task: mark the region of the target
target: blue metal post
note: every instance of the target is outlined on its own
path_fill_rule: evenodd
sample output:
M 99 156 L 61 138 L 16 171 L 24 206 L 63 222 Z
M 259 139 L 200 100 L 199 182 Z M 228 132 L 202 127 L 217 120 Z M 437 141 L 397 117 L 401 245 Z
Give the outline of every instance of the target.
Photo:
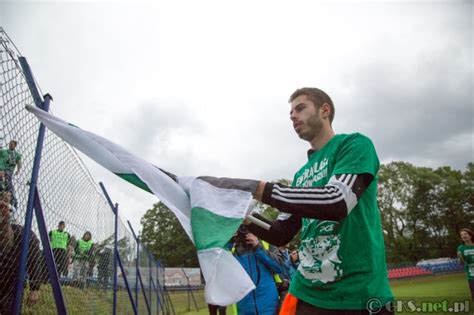
M 160 266 L 158 261 L 155 261 L 156 269 L 156 280 L 157 298 L 157 302 L 158 308 L 161 308 L 163 313 L 164 313 L 163 302 L 161 298 L 160 297 L 161 291 L 159 274 L 159 270 Z
M 151 304 L 153 300 L 152 299 L 152 273 L 151 256 L 150 254 L 147 250 L 149 263 L 148 265 L 149 269 L 149 296 L 150 306 L 153 305 Z
M 21 305 L 23 294 L 24 283 L 26 272 L 29 244 L 31 234 L 34 200 L 39 172 L 41 156 L 43 146 L 45 130 L 45 126 L 40 123 L 34 160 L 26 211 L 25 216 L 25 220 L 22 233 L 22 239 L 20 261 L 18 273 L 18 281 L 16 286 L 15 301 L 13 310 L 14 314 L 20 314 L 21 310 Z M 29 65 L 24 57 L 20 57 L 19 60 L 21 66 L 31 93 L 34 99 L 36 106 L 48 112 L 52 97 L 48 94 L 44 96 L 44 102 L 41 102 L 41 97 L 39 97 L 39 93 L 34 81 Z
M 137 309 L 138 311 L 139 305 L 138 307 L 139 302 L 138 298 L 139 294 L 138 295 L 139 285 L 139 276 L 138 278 L 139 273 L 139 269 L 140 251 L 140 244 L 139 240 L 134 237 L 135 240 L 137 245 L 136 260 L 136 270 L 135 292 L 135 300 Z M 129 224 L 131 227 L 130 223 Z
M 19 58 L 18 58 L 26 80 L 28 86 L 32 96 L 34 102 L 36 106 L 43 109 L 47 111 L 47 110 L 43 108 L 43 102 L 41 98 L 40 94 L 35 83 L 33 75 L 28 63 L 25 57 L 20 56 Z
M 137 261 L 137 278 L 139 279 L 141 287 L 145 301 L 146 307 L 147 305 L 148 314 L 151 314 L 150 305 L 147 296 L 144 284 L 143 283 L 143 282 L 140 271 L 138 267 L 138 258 Z M 139 241 L 139 240 L 135 233 L 130 221 L 127 221 L 128 224 L 130 228 L 134 238 L 136 241 L 138 245 Z
M 133 311 L 134 309 L 134 314 L 137 315 L 138 313 L 138 311 L 133 301 L 133 297 L 130 288 L 125 272 L 119 253 L 117 251 L 117 256 L 116 258 L 121 269 L 126 287 L 129 298 L 132 305 Z
M 113 315 L 116 315 L 117 303 L 118 284 L 117 265 L 117 257 L 119 257 L 118 248 L 118 204 L 115 204 L 114 210 L 114 216 L 115 214 L 114 221 L 114 265 L 113 292 Z
M 118 204 L 113 205 L 113 204 L 106 190 L 104 185 L 100 182 L 99 184 L 104 193 L 109 204 L 114 214 L 114 264 L 113 269 L 114 267 L 113 286 L 113 315 L 116 315 L 117 303 L 118 280 L 117 271 L 117 263 L 119 255 L 118 252 Z M 133 305 L 133 300 L 132 303 Z
M 42 207 L 37 188 L 35 190 L 34 205 L 35 213 L 40 236 L 43 247 L 43 251 L 45 258 L 46 263 L 50 277 L 50 281 L 52 288 L 54 296 L 58 314 L 67 314 L 67 311 L 62 292 L 56 265 L 53 253 L 51 247 L 45 220 Z

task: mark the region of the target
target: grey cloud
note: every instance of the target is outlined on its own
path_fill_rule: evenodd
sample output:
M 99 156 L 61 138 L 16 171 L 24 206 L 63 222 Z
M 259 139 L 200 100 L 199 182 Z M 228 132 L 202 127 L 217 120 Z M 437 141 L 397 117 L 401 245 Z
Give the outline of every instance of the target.
M 473 109 L 472 91 L 473 73 L 463 56 L 472 54 L 472 47 L 466 46 L 459 51 L 453 47 L 436 56 L 425 57 L 421 56 L 414 62 L 406 67 L 382 62 L 367 64 L 354 71 L 360 74 L 353 87 L 354 91 L 350 98 L 343 101 L 352 103 L 350 109 L 345 113 L 342 124 L 352 125 L 356 122 L 360 122 L 360 128 L 371 135 L 378 148 L 381 159 L 393 157 L 404 160 L 429 160 L 430 166 L 451 165 L 457 168 L 464 168 L 467 162 L 472 161 Z M 450 143 L 457 140 L 464 142 L 461 148 L 454 149 Z
M 123 139 L 123 145 L 129 148 L 134 148 L 138 149 L 140 153 L 146 156 L 152 156 L 163 151 L 164 147 L 168 146 L 173 134 L 179 134 L 187 136 L 199 134 L 204 130 L 204 125 L 198 120 L 194 114 L 194 109 L 181 103 L 166 101 L 145 101 L 131 111 L 126 112 L 126 115 L 120 117 L 114 127 L 117 129 L 117 139 Z M 162 145 L 156 148 L 153 144 L 156 139 Z

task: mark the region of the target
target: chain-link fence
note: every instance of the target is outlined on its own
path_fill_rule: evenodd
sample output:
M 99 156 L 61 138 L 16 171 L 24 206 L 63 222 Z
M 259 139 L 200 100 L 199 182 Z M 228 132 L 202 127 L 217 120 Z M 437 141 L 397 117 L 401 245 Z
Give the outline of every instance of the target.
M 74 150 L 53 134 L 46 130 L 41 153 L 36 151 L 40 126 L 37 120 L 24 109 L 27 104 L 39 106 L 44 103 L 31 85 L 31 74 L 26 71 L 18 50 L 4 31 L 0 28 L 0 203 L 1 213 L 0 234 L 0 314 L 9 314 L 20 305 L 22 314 L 55 314 L 59 312 L 58 301 L 62 301 L 69 314 L 111 314 L 115 311 L 119 314 L 132 314 L 138 309 L 140 313 L 158 313 L 167 311 L 162 304 L 164 288 L 163 270 L 153 256 L 139 246 L 135 237 L 120 219 L 116 230 L 114 211 Z M 21 273 L 22 251 L 27 250 L 25 273 Z M 29 227 L 31 221 L 31 236 L 22 249 L 22 241 Z M 16 286 L 23 281 L 25 285 L 20 295 Z M 38 177 L 34 177 L 34 165 L 40 165 Z M 32 195 L 38 197 L 37 202 L 33 203 Z M 32 215 L 32 205 L 34 205 L 36 215 Z M 117 279 L 113 281 L 115 266 Z M 117 295 L 114 299 L 114 287 Z M 119 257 L 113 254 L 116 250 Z

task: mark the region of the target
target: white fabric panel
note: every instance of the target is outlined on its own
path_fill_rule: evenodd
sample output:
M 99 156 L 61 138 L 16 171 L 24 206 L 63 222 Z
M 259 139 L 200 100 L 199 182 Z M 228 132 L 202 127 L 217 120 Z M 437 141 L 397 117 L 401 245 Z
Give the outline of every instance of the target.
M 233 304 L 239 301 L 255 288 L 254 284 L 241 265 L 232 255 L 229 251 L 219 248 L 198 251 L 198 257 L 204 278 L 207 284 L 205 288 L 205 299 L 207 303 L 211 304 L 224 306 Z
M 178 177 L 178 181 L 191 198 L 191 203 L 192 207 L 198 207 L 206 209 L 221 216 L 231 218 L 245 218 L 251 208 L 253 208 L 252 200 L 253 198 L 251 193 L 246 191 L 231 189 L 225 189 L 216 187 L 205 181 L 194 177 Z

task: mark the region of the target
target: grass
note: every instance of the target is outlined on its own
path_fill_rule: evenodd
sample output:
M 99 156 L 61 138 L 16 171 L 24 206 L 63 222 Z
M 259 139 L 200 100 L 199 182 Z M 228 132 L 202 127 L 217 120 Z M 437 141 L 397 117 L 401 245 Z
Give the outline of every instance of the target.
M 391 280 L 390 285 L 397 300 L 404 300 L 404 312 L 397 312 L 397 314 L 444 314 L 444 312 L 436 312 L 428 307 L 444 307 L 433 304 L 445 301 L 451 306 L 453 302 L 469 300 L 471 311 L 474 310 L 474 303 L 470 299 L 470 293 L 464 272 L 455 274 L 439 275 L 407 279 Z M 69 314 L 81 314 L 108 315 L 112 313 L 112 290 L 104 291 L 93 288 L 82 289 L 64 286 L 63 293 Z M 197 311 L 191 295 L 186 292 L 168 292 L 176 314 L 185 315 L 208 314 L 207 305 L 204 300 L 203 290 L 192 292 L 197 305 Z M 30 306 L 23 303 L 22 314 L 56 314 L 55 302 L 49 285 L 43 285 L 41 289 L 40 300 L 36 305 Z M 117 314 L 133 314 L 133 310 L 126 290 L 120 290 L 118 296 Z M 423 302 L 431 302 L 424 305 L 426 312 L 409 311 L 408 300 L 413 300 L 417 307 Z M 146 313 L 146 304 L 142 293 L 140 294 L 139 303 L 139 313 Z M 152 313 L 156 313 L 157 304 L 155 300 L 152 304 Z M 232 315 L 232 307 L 227 307 L 227 314 Z M 25 289 L 25 300 L 28 293 Z
M 396 299 L 404 302 L 398 302 L 397 309 L 397 314 L 446 314 L 447 312 L 443 311 L 443 307 L 453 307 L 455 302 L 462 304 L 457 307 L 469 306 L 471 312 L 474 311 L 474 303 L 470 298 L 470 293 L 467 280 L 465 273 L 458 273 L 454 274 L 438 275 L 401 280 L 391 280 L 391 287 Z M 416 310 L 414 311 L 415 306 L 417 308 L 425 308 L 425 312 Z M 408 306 L 409 301 L 415 302 Z M 442 306 L 443 302 L 446 306 Z M 439 311 L 435 311 L 437 307 Z M 465 312 L 462 314 L 468 314 Z
M 470 301 L 470 293 L 465 273 L 455 273 L 457 274 L 439 275 L 422 277 L 407 279 L 392 280 L 390 283 L 394 296 L 399 300 L 403 300 L 403 312 L 395 312 L 398 314 L 445 314 L 445 312 L 435 312 L 433 308 L 442 306 L 436 306 L 435 303 L 442 303 L 445 299 L 449 306 L 453 306 L 452 302 L 468 301 L 471 309 L 471 314 L 474 307 L 474 302 Z M 187 307 L 186 292 L 180 293 L 181 297 L 175 294 L 171 295 L 177 314 L 193 315 L 197 314 L 201 315 L 208 314 L 202 291 L 194 293 L 199 307 L 199 311 L 193 310 L 186 312 Z M 412 306 L 420 307 L 425 307 L 425 312 L 421 311 L 410 311 Z M 233 314 L 232 310 L 228 306 L 227 314 Z M 410 299 L 413 303 L 408 305 Z M 457 313 L 461 315 L 467 313 Z M 425 302 L 424 306 L 421 304 Z

